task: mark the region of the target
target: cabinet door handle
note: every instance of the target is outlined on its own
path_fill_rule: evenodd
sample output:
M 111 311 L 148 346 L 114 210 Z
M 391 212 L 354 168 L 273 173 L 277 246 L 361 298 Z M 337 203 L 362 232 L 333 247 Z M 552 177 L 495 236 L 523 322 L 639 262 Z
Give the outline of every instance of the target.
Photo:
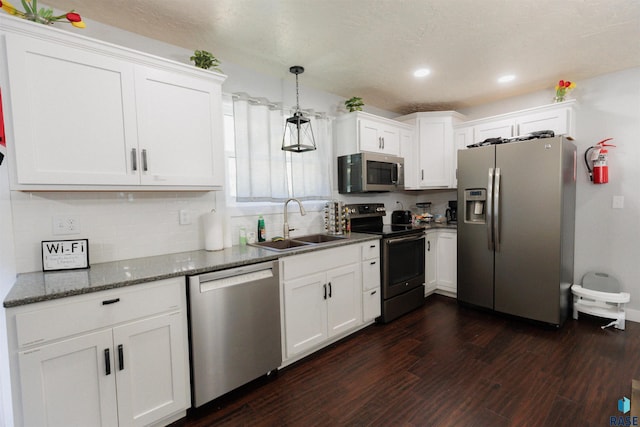
M 143 171 L 146 172 L 148 171 L 147 152 L 146 148 L 145 150 L 144 148 L 142 151 L 142 157 Z
M 323 285 L 324 291 L 324 297 L 323 297 L 326 301 L 327 297 L 327 285 L 325 284 Z
M 382 139 L 382 149 L 386 148 L 385 147 L 385 142 L 384 137 L 380 138 Z
M 374 265 L 377 263 L 374 261 L 369 263 L 371 264 L 369 265 Z
M 372 291 L 370 295 L 375 295 L 377 292 L 377 290 L 373 290 L 375 291 Z
M 120 301 L 120 298 L 113 298 L 115 299 L 106 300 L 102 301 L 102 305 L 108 305 L 116 303 Z
M 119 345 L 118 346 L 118 357 L 119 369 L 121 372 L 124 368 L 124 362 L 123 349 L 123 345 L 121 344 Z
M 430 241 L 427 241 L 427 251 L 430 251 Z
M 104 350 L 105 371 L 105 375 L 107 376 L 111 374 L 110 359 L 110 351 L 108 348 Z
M 421 180 L 424 180 L 424 169 L 422 169 L 421 172 Z
M 329 298 L 333 297 L 332 296 L 332 289 L 331 282 L 328 283 L 329 289 Z
M 132 148 L 131 152 L 132 164 L 132 169 L 133 171 L 137 171 L 137 152 L 136 148 Z

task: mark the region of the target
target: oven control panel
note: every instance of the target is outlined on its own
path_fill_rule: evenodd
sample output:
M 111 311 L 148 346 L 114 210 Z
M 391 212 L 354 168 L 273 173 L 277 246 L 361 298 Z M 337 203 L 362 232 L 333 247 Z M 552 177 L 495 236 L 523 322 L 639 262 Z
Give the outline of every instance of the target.
M 380 203 L 371 203 L 369 204 L 350 204 L 346 205 L 346 211 L 351 218 L 353 218 L 379 216 L 381 217 L 386 215 L 386 209 L 384 204 Z

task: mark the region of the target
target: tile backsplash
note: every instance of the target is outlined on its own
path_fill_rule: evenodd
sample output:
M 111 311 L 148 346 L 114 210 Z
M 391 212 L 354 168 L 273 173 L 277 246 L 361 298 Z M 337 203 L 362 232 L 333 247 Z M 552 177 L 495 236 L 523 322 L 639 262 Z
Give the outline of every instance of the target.
M 11 191 L 17 273 L 41 271 L 41 240 L 89 239 L 89 256 L 91 264 L 172 253 L 204 249 L 202 215 L 223 204 L 224 194 L 218 192 L 29 192 Z M 231 209 L 227 224 L 232 244 L 237 246 L 240 226 L 248 232 L 257 230 L 257 218 L 259 213 L 264 215 L 268 240 L 283 233 L 283 206 L 278 204 L 266 209 Z M 450 191 L 412 194 L 389 193 L 363 197 L 351 197 L 343 202 L 350 203 L 384 202 L 389 213 L 400 206 L 396 201 L 401 201 L 403 208 L 415 210 L 415 201 L 432 201 L 432 213 L 445 213 L 447 200 L 455 199 L 455 191 Z M 289 205 L 289 225 L 296 230 L 291 232 L 292 236 L 316 233 L 324 230 L 322 202 L 305 202 L 307 216 L 301 217 L 296 205 Z M 77 234 L 57 235 L 52 231 L 55 217 L 72 217 L 78 221 L 79 230 Z M 180 224 L 180 211 L 185 211 L 190 224 Z M 390 222 L 390 213 L 383 221 Z
M 11 195 L 13 212 L 16 264 L 18 273 L 42 270 L 40 242 L 44 240 L 89 238 L 90 264 L 199 249 L 204 247 L 201 216 L 216 206 L 216 193 L 212 192 L 39 192 L 31 193 L 14 191 Z M 68 216 L 77 219 L 80 233 L 67 235 L 53 235 L 53 217 Z M 186 211 L 191 224 L 180 225 L 180 210 Z

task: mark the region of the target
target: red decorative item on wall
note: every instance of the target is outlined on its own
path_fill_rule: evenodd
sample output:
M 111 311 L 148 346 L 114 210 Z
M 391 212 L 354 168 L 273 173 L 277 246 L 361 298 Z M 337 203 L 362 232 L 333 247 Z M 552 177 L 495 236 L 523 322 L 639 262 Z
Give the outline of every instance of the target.
M 4 125 L 4 119 L 2 105 L 2 93 L 0 88 L 0 145 L 7 147 L 6 146 L 5 134 Z

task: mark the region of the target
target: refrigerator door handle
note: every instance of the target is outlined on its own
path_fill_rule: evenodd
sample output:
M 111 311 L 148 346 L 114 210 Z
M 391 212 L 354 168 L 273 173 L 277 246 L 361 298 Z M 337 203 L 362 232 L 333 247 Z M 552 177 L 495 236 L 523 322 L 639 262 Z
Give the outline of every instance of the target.
M 500 251 L 500 190 L 501 172 L 499 167 L 495 169 L 494 186 L 494 205 L 493 209 L 494 223 L 494 242 L 495 250 Z
M 494 250 L 493 233 L 493 194 L 494 172 L 494 168 L 489 168 L 488 173 L 487 195 L 486 208 L 486 216 L 487 236 L 488 248 L 490 251 Z

